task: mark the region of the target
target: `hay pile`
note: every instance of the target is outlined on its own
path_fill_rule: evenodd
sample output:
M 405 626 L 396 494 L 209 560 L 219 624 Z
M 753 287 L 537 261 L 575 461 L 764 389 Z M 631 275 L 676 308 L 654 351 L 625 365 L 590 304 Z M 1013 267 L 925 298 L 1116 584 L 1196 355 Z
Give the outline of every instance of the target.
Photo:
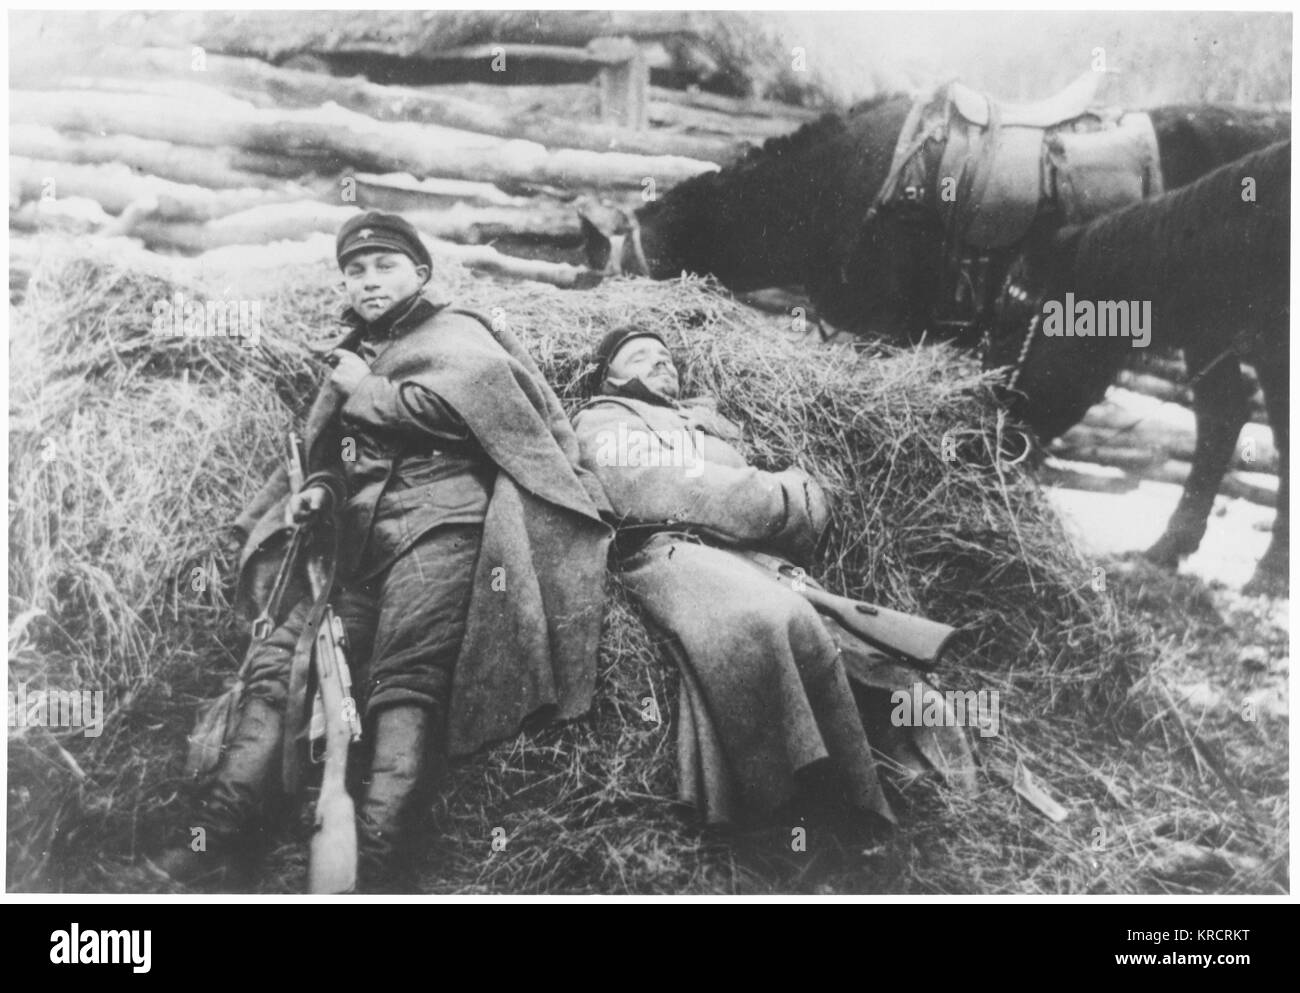
M 702 281 L 614 281 L 587 293 L 532 284 L 497 285 L 455 268 L 435 274 L 452 298 L 510 322 L 568 404 L 575 402 L 585 354 L 603 329 L 632 318 L 665 334 L 688 365 L 684 391 L 720 395 L 723 412 L 748 428 L 754 461 L 768 469 L 799 463 L 826 480 L 839 503 L 825 574 L 830 586 L 965 627 L 965 646 L 937 675 L 946 687 L 1001 691 L 1002 734 L 979 742 L 983 793 L 971 800 L 929 786 L 910 791 L 909 830 L 866 862 L 823 849 L 790 863 L 788 834 L 737 841 L 697 830 L 674 806 L 676 681 L 630 606 L 616 599 L 606 618 L 597 705 L 589 719 L 506 743 L 456 768 L 435 812 L 439 831 L 416 870 L 421 891 L 711 893 L 828 889 L 839 891 L 1057 891 L 1083 888 L 1093 821 L 1087 814 L 1055 827 L 1018 800 L 1010 785 L 1023 767 L 1060 799 L 1108 802 L 1092 771 L 1120 758 L 1153 711 L 1128 693 L 1153 654 L 1150 633 L 1093 588 L 1093 566 L 1076 553 L 1036 486 L 1016 468 L 989 468 L 999 426 L 985 381 L 974 364 L 950 351 L 811 349 Z M 237 667 L 248 638 L 229 610 L 232 558 L 218 546 L 222 531 L 270 470 L 291 417 L 302 415 L 317 378 L 306 347 L 335 337 L 336 275 L 324 264 L 254 272 L 206 286 L 148 274 L 89 248 L 47 251 L 14 314 L 10 465 L 10 683 L 104 689 L 110 717 L 100 738 L 10 729 L 9 884 L 16 889 L 130 890 L 145 885 L 131 868 L 133 858 L 185 824 L 181 761 L 196 702 L 216 693 Z M 258 297 L 265 331 L 256 350 L 231 339 L 170 339 L 151 335 L 150 307 L 179 289 L 194 296 Z M 260 888 L 290 893 L 304 887 L 305 836 L 301 823 L 284 829 Z M 1109 888 L 1130 892 L 1151 884 L 1116 869 Z M 646 697 L 656 700 L 662 723 L 643 720 Z M 1275 867 L 1265 864 L 1247 884 L 1259 889 Z M 957 440 L 957 460 L 944 460 L 946 432 Z M 505 830 L 506 850 L 491 849 L 497 827 Z

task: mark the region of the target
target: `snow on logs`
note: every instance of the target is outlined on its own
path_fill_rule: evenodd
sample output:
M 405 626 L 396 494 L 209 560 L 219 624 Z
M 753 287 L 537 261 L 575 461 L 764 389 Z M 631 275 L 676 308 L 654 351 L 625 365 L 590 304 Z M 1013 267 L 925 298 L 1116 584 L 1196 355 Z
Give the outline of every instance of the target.
M 260 206 L 300 199 L 311 193 L 295 186 L 284 185 L 279 189 L 249 188 L 213 189 L 189 183 L 180 183 L 150 175 L 142 175 L 129 165 L 120 163 L 86 165 L 48 159 L 31 159 L 10 155 L 10 205 L 33 200 L 82 197 L 97 201 L 108 214 L 119 215 L 131 204 L 146 200 L 157 201 L 153 214 L 159 220 L 202 222 Z
M 288 160 L 274 155 L 234 148 L 203 148 L 122 134 L 64 133 L 48 126 L 33 124 L 15 124 L 10 127 L 10 155 L 84 165 L 122 164 L 140 173 L 169 180 L 216 189 L 235 188 L 271 188 L 311 171 L 311 162 Z
M 1058 442 L 1058 447 L 1071 453 L 1063 457 L 1087 460 L 1090 455 L 1116 448 L 1146 450 L 1160 457 L 1190 460 L 1195 450 L 1196 426 L 1194 413 L 1179 404 L 1163 402 L 1122 388 L 1112 387 L 1105 400 L 1089 409 L 1082 422 L 1069 430 Z M 1258 472 L 1277 472 L 1278 454 L 1269 426 L 1251 422 L 1246 424 L 1234 449 L 1231 464 L 1236 469 Z
M 78 53 L 18 52 L 10 69 L 11 226 L 17 230 L 57 229 L 69 232 L 134 237 L 155 250 L 198 254 L 313 238 L 334 231 L 343 216 L 359 208 L 402 210 L 449 257 L 483 271 L 572 287 L 586 276 L 575 266 L 510 258 L 483 245 L 498 238 L 575 245 L 581 236 L 568 201 L 577 193 L 632 198 L 652 181 L 658 191 L 717 167 L 756 138 L 797 128 L 812 112 L 763 101 L 742 102 L 655 90 L 651 95 L 652 118 L 671 127 L 639 129 L 580 119 L 556 91 L 542 104 L 501 96 L 473 100 L 456 87 L 403 87 L 273 66 L 257 59 L 206 53 L 205 66 L 195 67 L 191 50 L 106 45 Z
M 555 114 L 540 116 L 505 98 L 524 92 L 565 91 L 569 86 L 458 86 L 416 87 L 378 84 L 361 77 L 344 77 L 277 66 L 252 58 L 206 53 L 201 74 L 195 71 L 192 51 L 157 47 L 135 48 L 111 45 L 78 53 L 76 59 L 17 58 L 11 70 L 11 85 L 18 88 L 101 89 L 111 87 L 163 92 L 169 87 L 195 85 L 195 78 L 262 107 L 310 107 L 332 102 L 380 121 L 425 123 L 589 151 L 683 156 L 708 161 L 724 161 L 744 150 L 745 144 L 792 131 L 819 113 L 771 101 L 743 100 L 650 87 L 649 117 L 652 123 L 676 127 L 642 129 L 578 120 Z
M 152 247 L 196 253 L 234 245 L 251 245 L 306 238 L 317 233 L 333 234 L 358 208 L 307 200 L 263 205 L 198 223 L 171 223 L 149 216 L 134 223 L 129 233 Z M 559 241 L 579 239 L 580 235 L 576 213 L 566 208 L 475 207 L 459 204 L 443 210 L 406 211 L 405 216 L 422 233 L 436 239 L 474 245 L 508 236 Z
M 481 271 L 565 286 L 579 285 L 584 277 L 579 267 L 510 257 L 480 244 L 503 237 L 575 244 L 580 235 L 576 214 L 553 198 L 510 196 L 497 187 L 642 188 L 647 176 L 662 188 L 716 166 L 710 162 L 685 158 L 545 148 L 540 144 L 433 125 L 379 122 L 338 106 L 291 110 L 259 107 L 215 90 L 208 100 L 203 87 L 187 83 L 183 100 L 163 94 L 89 90 L 11 92 L 11 224 L 22 230 L 47 226 L 140 238 L 152 248 L 191 253 L 299 239 L 336 230 L 342 219 L 365 204 L 404 210 L 442 255 Z M 332 170 L 343 175 L 313 176 L 310 185 L 285 181 L 284 176 Z M 78 206 L 72 211 L 49 210 L 52 199 Z M 339 184 L 351 180 L 358 196 L 347 198 Z
M 711 162 L 679 156 L 654 156 L 564 148 L 549 150 L 540 143 L 427 124 L 382 122 L 334 104 L 308 109 L 258 108 L 245 101 L 222 99 L 197 112 L 193 101 L 148 94 L 132 95 L 91 91 L 11 91 L 11 121 L 69 131 L 122 135 L 206 148 L 239 148 L 261 153 L 324 156 L 340 165 L 370 172 L 409 172 L 418 176 L 473 180 L 509 185 L 524 183 L 564 187 L 639 188 L 649 177 L 662 189 L 718 166 Z
M 1176 402 L 1166 402 L 1119 387 L 1111 387 L 1104 401 L 1090 408 L 1082 421 L 1053 443 L 1050 450 L 1057 460 L 1045 478 L 1068 487 L 1120 492 L 1136 487 L 1138 478 L 1180 484 L 1185 483 L 1195 451 L 1196 428 L 1194 413 Z M 1235 447 L 1220 493 L 1269 506 L 1276 505 L 1278 454 L 1271 429 L 1262 423 L 1246 423 Z M 1106 467 L 1104 471 L 1086 468 L 1087 464 Z

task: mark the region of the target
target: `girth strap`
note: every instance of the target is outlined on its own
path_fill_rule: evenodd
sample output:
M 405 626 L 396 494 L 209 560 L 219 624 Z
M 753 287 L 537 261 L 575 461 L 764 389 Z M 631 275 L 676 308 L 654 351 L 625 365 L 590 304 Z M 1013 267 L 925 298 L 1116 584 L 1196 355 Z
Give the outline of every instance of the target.
M 931 127 L 921 130 L 922 120 L 925 109 L 934 100 L 933 96 L 915 98 L 897 139 L 889 170 L 858 226 L 854 241 L 842 258 L 839 275 L 842 283 L 848 282 L 848 262 L 856 256 L 861 247 L 867 231 L 883 206 L 894 198 L 902 174 L 910 162 L 930 138 L 942 139 L 944 122 L 942 117 Z
M 896 144 L 889 171 L 885 179 L 873 200 L 864 218 L 864 226 L 872 221 L 883 205 L 894 197 L 900 176 L 908 162 L 920 150 L 931 135 L 930 128 L 918 135 L 922 115 L 926 106 L 930 102 L 928 98 L 920 97 L 915 99 L 905 120 Z

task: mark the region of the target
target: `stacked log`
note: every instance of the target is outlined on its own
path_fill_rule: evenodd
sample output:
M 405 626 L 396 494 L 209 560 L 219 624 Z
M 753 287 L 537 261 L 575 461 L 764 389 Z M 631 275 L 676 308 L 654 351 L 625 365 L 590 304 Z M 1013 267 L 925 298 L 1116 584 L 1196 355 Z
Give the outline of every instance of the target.
M 313 234 L 335 232 L 356 209 L 309 200 L 297 200 L 233 212 L 201 223 L 169 223 L 153 215 L 134 224 L 129 234 L 142 239 L 150 248 L 173 249 L 192 254 L 234 245 L 264 244 L 273 241 L 303 240 Z M 506 207 L 478 208 L 459 204 L 446 210 L 408 211 L 405 215 L 420 232 L 438 239 L 469 245 L 483 244 L 506 236 L 576 242 L 580 235 L 576 214 L 569 210 L 558 209 L 548 212 L 530 208 Z
M 1179 404 L 1163 402 L 1120 388 L 1111 388 L 1104 402 L 1090 409 L 1083 420 L 1062 437 L 1062 442 L 1074 449 L 1092 449 L 1117 446 L 1143 449 L 1173 458 L 1191 459 L 1195 449 L 1196 427 L 1194 413 Z M 1248 471 L 1277 471 L 1277 453 L 1269 427 L 1251 422 L 1244 427 L 1233 452 L 1232 467 Z
M 11 120 L 16 123 L 41 124 L 61 130 L 102 131 L 201 147 L 237 147 L 258 152 L 326 154 L 343 167 L 375 172 L 411 172 L 418 175 L 482 181 L 604 188 L 641 188 L 647 176 L 665 187 L 716 167 L 714 163 L 677 156 L 650 156 L 618 152 L 595 153 L 578 149 L 549 149 L 538 143 L 431 125 L 381 122 L 333 104 L 310 110 L 267 110 L 237 101 L 221 102 L 199 116 L 190 101 L 143 95 L 128 100 L 117 94 L 88 91 L 12 91 Z
M 1174 460 L 1151 466 L 1139 473 L 1126 472 L 1117 467 L 1088 460 L 1067 459 L 1059 456 L 1049 456 L 1037 474 L 1040 482 L 1068 489 L 1111 494 L 1123 494 L 1137 489 L 1143 480 L 1168 483 L 1183 486 L 1191 473 L 1191 463 Z M 1219 487 L 1220 495 L 1245 500 L 1271 508 L 1276 508 L 1278 492 L 1277 477 L 1265 474 L 1231 471 L 1226 473 Z
M 350 212 L 369 208 L 408 213 L 422 233 L 467 265 L 508 278 L 531 278 L 570 287 L 589 279 L 573 266 L 519 259 L 486 248 L 493 242 L 526 253 L 576 253 L 581 237 L 573 202 L 593 196 L 636 206 L 649 181 L 659 191 L 711 169 L 765 135 L 798 128 L 806 114 L 795 108 L 783 119 L 776 104 L 747 103 L 728 132 L 725 110 L 706 108 L 708 130 L 688 122 L 638 129 L 564 117 L 564 102 L 574 100 L 573 87 L 520 87 L 558 92 L 561 103 L 551 115 L 513 96 L 474 94 L 474 87 L 403 87 L 274 66 L 258 60 L 178 49 L 107 46 L 89 51 L 18 51 L 10 70 L 10 227 L 21 229 L 135 238 L 153 251 L 188 255 L 315 238 L 332 232 Z M 657 91 L 650 108 L 677 108 Z M 585 86 L 582 101 L 595 100 L 594 87 Z M 655 109 L 654 120 L 682 117 Z
M 1053 455 L 1070 463 L 1107 467 L 1109 471 L 1100 473 L 1055 467 L 1050 480 L 1069 487 L 1120 492 L 1134 487 L 1139 479 L 1184 484 L 1190 472 L 1195 450 L 1196 426 L 1194 413 L 1180 404 L 1120 387 L 1111 387 L 1105 400 L 1090 409 L 1081 422 L 1052 444 Z M 1279 462 L 1272 431 L 1267 425 L 1253 422 L 1246 424 L 1235 444 L 1220 493 L 1272 507 L 1276 505 Z
M 1117 384 L 1131 391 L 1163 401 L 1176 403 L 1190 407 L 1193 403 L 1194 391 L 1181 360 L 1164 359 L 1154 368 L 1147 366 L 1122 370 L 1117 379 Z M 1244 381 L 1250 393 L 1250 416 L 1252 421 L 1259 423 L 1268 423 L 1264 399 L 1253 370 L 1244 366 Z
M 150 176 L 213 189 L 244 188 L 272 188 L 282 184 L 283 179 L 303 174 L 301 165 L 286 170 L 284 161 L 275 156 L 233 148 L 202 149 L 123 134 L 102 135 L 86 133 L 66 133 L 38 124 L 13 124 L 10 129 L 10 155 L 23 158 L 81 165 L 119 164 Z
M 778 104 L 651 88 L 614 93 L 616 80 L 578 86 L 396 86 L 198 49 L 107 45 L 89 49 L 21 47 L 11 61 L 11 228 L 127 236 L 158 252 L 191 254 L 301 240 L 332 232 L 349 213 L 368 208 L 406 212 L 433 242 L 474 248 L 457 254 L 468 265 L 511 278 L 534 278 L 568 287 L 582 282 L 571 265 L 556 269 L 486 249 L 491 242 L 525 254 L 577 259 L 580 240 L 574 199 L 595 197 L 635 208 L 649 183 L 659 192 L 728 160 L 765 138 L 797 129 L 813 112 Z M 649 50 L 617 38 L 583 42 L 588 47 L 564 52 L 603 70 L 640 65 Z M 639 98 L 631 127 L 593 119 L 592 110 L 613 97 Z
M 76 63 L 76 72 L 56 72 L 52 78 L 62 88 L 74 90 L 132 89 L 162 93 L 177 84 L 211 86 L 264 109 L 317 107 L 332 103 L 382 122 L 427 124 L 581 150 L 688 158 L 709 161 L 725 160 L 743 150 L 745 141 L 755 136 L 742 120 L 729 133 L 744 135 L 740 140 L 723 136 L 716 128 L 711 137 L 665 130 L 643 130 L 549 116 L 545 119 L 500 105 L 493 92 L 518 88 L 480 85 L 474 99 L 458 93 L 459 86 L 418 88 L 375 84 L 361 77 L 340 78 L 320 73 L 274 67 L 254 59 L 206 54 L 201 71 L 195 71 L 190 52 L 170 49 L 136 49 L 114 46 L 87 53 Z M 48 63 L 20 66 L 13 74 L 15 85 L 50 86 Z M 780 134 L 781 120 L 769 118 L 765 127 Z M 592 91 L 590 86 L 556 88 Z

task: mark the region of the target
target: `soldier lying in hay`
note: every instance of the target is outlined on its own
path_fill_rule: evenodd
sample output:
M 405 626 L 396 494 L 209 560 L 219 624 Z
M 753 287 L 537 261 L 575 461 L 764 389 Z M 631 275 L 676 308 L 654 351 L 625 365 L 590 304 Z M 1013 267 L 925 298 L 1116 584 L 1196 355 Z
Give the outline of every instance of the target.
M 441 755 L 469 755 L 486 743 L 515 734 L 526 720 L 575 717 L 589 708 L 594 687 L 609 528 L 599 514 L 607 506 L 598 483 L 578 465 L 578 447 L 570 423 L 533 361 L 509 333 L 424 296 L 432 262 L 414 229 L 400 217 L 371 212 L 349 220 L 338 233 L 337 255 L 351 307 L 344 315 L 352 329 L 337 349 L 338 365 L 307 419 L 308 478 L 297 494 L 273 481 L 240 520 L 250 534 L 241 559 L 241 591 L 255 612 L 282 555 L 288 519 L 333 513 L 338 542 L 331 602 L 344 627 L 362 725 L 364 784 L 356 811 L 361 887 L 389 887 Z M 202 790 L 194 823 L 207 834 L 204 852 L 182 843 L 155 860 L 155 867 L 179 882 L 219 881 L 246 850 L 270 796 L 283 782 L 294 783 L 303 754 L 311 636 L 299 640 L 318 604 L 301 594 L 264 640 L 255 640 L 244 668 L 242 699 L 215 770 Z
M 574 418 L 584 464 L 600 478 L 615 513 L 621 579 L 676 661 L 682 674 L 678 740 L 679 796 L 712 824 L 749 824 L 798 809 L 818 809 L 838 822 L 874 833 L 896 820 L 878 777 L 872 747 L 907 767 L 937 766 L 962 785 L 969 785 L 972 762 L 964 731 L 952 726 L 895 728 L 889 718 L 894 691 L 913 694 L 924 678 L 900 656 L 931 665 L 953 629 L 831 596 L 803 573 L 828 525 L 829 511 L 821 486 L 797 467 L 771 474 L 748 465 L 734 446 L 741 432 L 704 399 L 678 401 L 679 374 L 666 343 L 653 331 L 624 326 L 607 334 L 595 353 L 594 396 Z M 859 620 L 875 625 L 865 633 Z

